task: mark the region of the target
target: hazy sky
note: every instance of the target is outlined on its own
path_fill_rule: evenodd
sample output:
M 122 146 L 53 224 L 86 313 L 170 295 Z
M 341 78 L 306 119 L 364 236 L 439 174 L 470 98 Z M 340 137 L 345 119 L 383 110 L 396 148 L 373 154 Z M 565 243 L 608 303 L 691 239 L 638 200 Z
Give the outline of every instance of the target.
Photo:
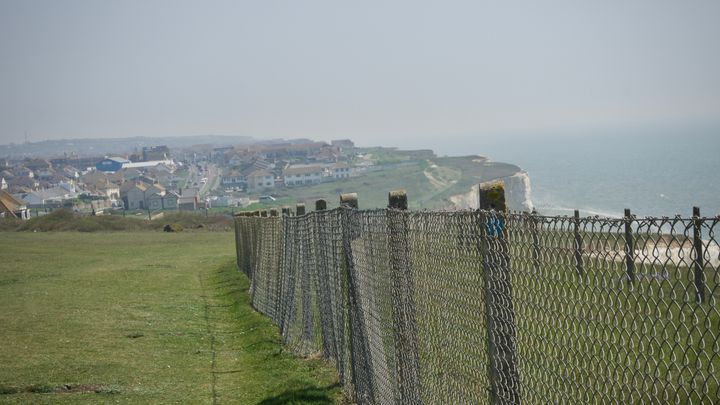
M 31 141 L 69 137 L 154 136 L 217 134 L 326 139 L 350 137 L 362 144 L 413 145 L 413 139 L 459 140 L 470 135 L 493 137 L 505 131 L 545 131 L 556 128 L 709 123 L 720 123 L 720 1 L 608 1 L 358 1 L 94 1 L 0 1 L 0 143 L 20 142 L 27 132 Z

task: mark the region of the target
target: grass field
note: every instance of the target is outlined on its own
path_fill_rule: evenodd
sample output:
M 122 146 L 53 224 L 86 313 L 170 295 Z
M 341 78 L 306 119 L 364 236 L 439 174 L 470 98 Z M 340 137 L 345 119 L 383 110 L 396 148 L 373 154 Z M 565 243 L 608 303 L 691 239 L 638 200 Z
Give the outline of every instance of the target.
M 449 157 L 426 160 L 403 161 L 404 165 L 385 169 L 381 171 L 366 173 L 360 176 L 322 184 L 289 187 L 266 191 L 279 199 L 271 204 L 254 204 L 242 209 L 249 211 L 287 205 L 293 206 L 298 202 L 305 202 L 309 211 L 314 209 L 314 202 L 318 199 L 327 199 L 329 209 L 339 206 L 339 194 L 353 192 L 358 193 L 359 208 L 366 209 L 387 207 L 389 191 L 405 189 L 408 195 L 410 209 L 419 209 L 443 208 L 448 206 L 450 196 L 469 192 L 472 186 L 484 181 L 512 175 L 521 170 L 517 166 L 496 162 L 478 162 L 476 156 L 465 157 Z
M 248 280 L 235 269 L 232 233 L 220 232 L 184 233 L 132 232 L 98 233 L 52 232 L 46 233 L 0 232 L 0 338 L 3 342 L 0 359 L 0 403 L 238 403 L 242 404 L 333 403 L 342 398 L 333 368 L 321 361 L 297 358 L 283 351 L 278 332 L 272 322 L 249 308 Z

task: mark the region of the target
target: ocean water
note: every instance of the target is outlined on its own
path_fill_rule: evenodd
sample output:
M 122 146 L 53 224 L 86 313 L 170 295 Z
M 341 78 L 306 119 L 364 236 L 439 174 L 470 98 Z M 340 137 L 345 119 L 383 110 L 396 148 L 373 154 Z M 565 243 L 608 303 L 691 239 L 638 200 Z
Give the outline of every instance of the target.
M 693 206 L 699 206 L 703 216 L 720 216 L 720 130 L 706 130 L 688 131 L 679 130 L 651 132 L 617 131 L 607 134 L 575 134 L 571 136 L 540 136 L 488 141 L 482 138 L 468 139 L 462 148 L 448 147 L 455 153 L 467 154 L 470 149 L 493 160 L 513 163 L 527 171 L 531 180 L 533 202 L 540 213 L 553 215 L 562 214 L 570 215 L 574 209 L 580 209 L 581 215 L 622 216 L 624 208 L 630 208 L 634 214 L 641 216 L 691 216 Z

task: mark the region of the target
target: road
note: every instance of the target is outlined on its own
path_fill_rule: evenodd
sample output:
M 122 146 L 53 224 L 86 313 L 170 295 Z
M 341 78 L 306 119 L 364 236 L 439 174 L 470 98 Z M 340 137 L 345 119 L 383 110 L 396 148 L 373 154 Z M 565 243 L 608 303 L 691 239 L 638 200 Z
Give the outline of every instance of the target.
M 202 184 L 199 192 L 201 197 L 205 196 L 207 194 L 216 189 L 219 184 L 219 171 L 217 167 L 213 164 L 207 164 L 207 169 L 203 174 L 207 179 L 206 183 Z

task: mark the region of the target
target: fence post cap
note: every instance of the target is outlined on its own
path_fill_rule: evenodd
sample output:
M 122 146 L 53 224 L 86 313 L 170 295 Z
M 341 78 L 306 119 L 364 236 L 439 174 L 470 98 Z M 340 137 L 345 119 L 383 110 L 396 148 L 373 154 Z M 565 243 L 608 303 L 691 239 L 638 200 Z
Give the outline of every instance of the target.
M 358 198 L 357 193 L 345 193 L 340 195 L 340 204 L 341 206 L 345 206 L 353 208 L 358 208 Z
M 478 199 L 479 197 L 478 206 L 480 210 L 494 210 L 503 212 L 507 211 L 505 195 L 505 186 L 503 181 L 496 180 L 498 181 L 493 181 L 481 183 L 478 186 Z
M 402 210 L 407 210 L 408 206 L 408 203 L 406 190 L 402 189 L 400 190 L 390 191 L 388 194 L 388 208 L 392 208 Z

